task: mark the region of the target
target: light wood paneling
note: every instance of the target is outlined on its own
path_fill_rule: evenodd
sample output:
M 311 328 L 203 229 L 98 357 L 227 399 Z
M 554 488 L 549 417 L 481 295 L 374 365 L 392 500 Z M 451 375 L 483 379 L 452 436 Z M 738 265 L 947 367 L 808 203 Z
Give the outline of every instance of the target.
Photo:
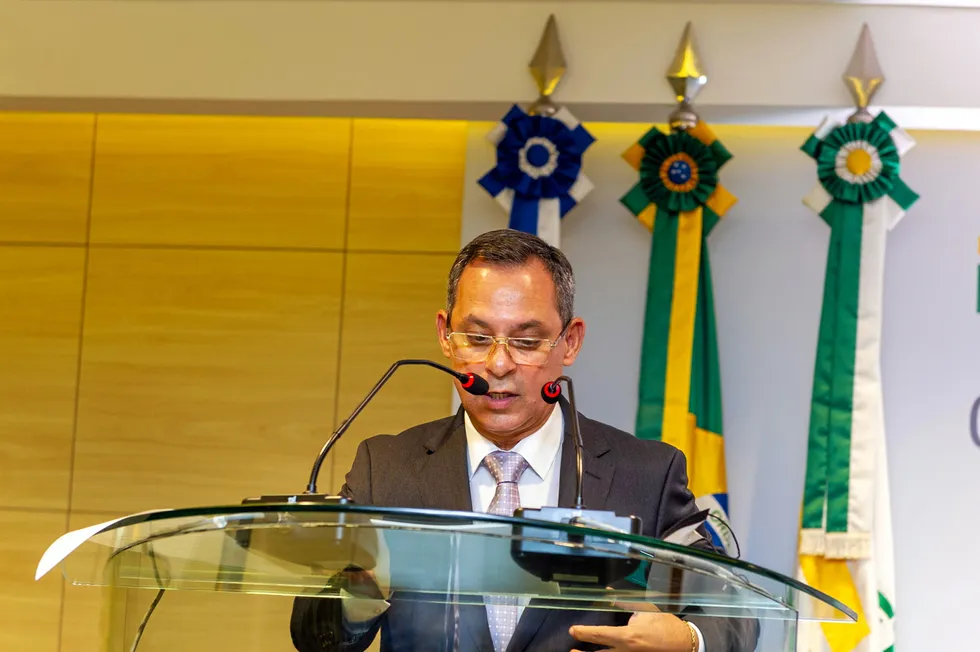
M 61 627 L 62 652 L 105 652 L 103 641 L 105 624 L 103 610 L 111 592 L 109 588 L 71 585 L 66 582 L 64 597 L 63 617 Z M 97 513 L 87 512 L 79 513 L 73 510 L 69 519 L 69 529 L 73 531 L 127 515 L 122 512 L 111 512 Z
M 34 572 L 44 550 L 65 531 L 66 513 L 0 510 L 0 624 L 0 650 L 42 652 L 57 652 L 61 598 L 61 579 L 59 574 L 52 573 L 38 581 L 34 582 Z
M 355 120 L 354 131 L 348 247 L 353 250 L 456 252 L 459 246 L 466 149 L 466 123 L 446 121 Z
M 266 247 L 343 248 L 350 147 L 350 119 L 186 116 L 100 116 L 91 231 L 93 242 Z
M 0 246 L 0 568 L 0 648 L 56 652 L 60 633 L 62 652 L 100 651 L 103 590 L 68 586 L 60 619 L 62 582 L 56 573 L 35 584 L 32 572 L 44 548 L 62 532 L 69 503 L 72 529 L 142 509 L 238 502 L 245 496 L 303 490 L 312 459 L 338 420 L 337 403 L 344 417 L 395 358 L 415 356 L 440 360 L 433 315 L 444 301 L 445 278 L 459 243 L 466 142 L 465 123 L 335 119 L 108 115 L 0 115 L 0 241 L 76 244 L 66 247 Z M 147 643 L 168 644 L 178 632 L 184 648 L 234 647 L 239 650 L 291 650 L 288 633 L 289 600 L 193 593 L 168 595 L 150 627 Z M 325 465 L 319 482 L 323 492 L 338 488 L 360 439 L 446 415 L 450 408 L 450 381 L 432 370 L 405 369 L 379 395 Z M 310 248 L 336 249 L 338 253 L 297 251 Z M 83 249 L 89 230 L 95 247 Z
M 84 243 L 86 239 L 95 116 L 88 114 L 40 114 L 0 113 L 0 241 Z
M 292 598 L 285 596 L 266 596 L 204 591 L 171 591 L 166 594 L 152 615 L 139 648 L 147 652 L 177 650 L 234 650 L 238 652 L 295 652 L 290 640 L 289 626 Z M 61 648 L 66 652 L 102 652 L 109 628 L 125 628 L 131 635 L 155 596 L 155 591 L 144 589 L 115 589 L 66 586 Z M 124 515 L 108 513 L 72 514 L 70 528 L 74 530 Z M 110 600 L 123 600 L 124 606 L 116 611 L 117 620 L 109 624 L 107 607 Z
M 68 487 L 70 471 L 85 251 L 79 248 L 15 246 L 0 248 L 0 393 L 0 506 L 64 509 L 68 507 Z
M 165 250 L 95 249 L 91 252 L 78 419 L 73 503 L 78 509 L 135 511 L 149 508 L 237 502 L 249 495 L 303 490 L 311 460 L 330 430 L 335 390 L 342 254 L 316 253 Z
M 291 597 L 204 591 L 168 591 L 156 608 L 146 628 L 139 648 L 141 652 L 199 651 L 230 650 L 237 652 L 295 652 L 290 633 Z M 126 600 L 127 633 L 134 631 L 155 595 L 155 591 L 131 590 L 118 598 Z
M 393 362 L 402 358 L 426 358 L 442 362 L 435 324 L 435 313 L 445 304 L 446 278 L 455 255 L 369 254 L 350 253 L 347 262 L 347 277 L 344 307 L 338 420 L 343 419 L 353 409 Z M 407 427 L 446 416 L 451 408 L 451 378 L 435 370 L 409 367 L 398 371 L 364 411 L 332 452 L 334 459 L 334 490 L 339 490 L 352 461 L 359 441 L 375 434 L 396 434 Z
M 61 626 L 61 652 L 105 652 L 103 628 L 105 603 L 108 599 L 109 589 L 104 587 L 74 586 L 66 583 L 64 598 L 64 614 Z

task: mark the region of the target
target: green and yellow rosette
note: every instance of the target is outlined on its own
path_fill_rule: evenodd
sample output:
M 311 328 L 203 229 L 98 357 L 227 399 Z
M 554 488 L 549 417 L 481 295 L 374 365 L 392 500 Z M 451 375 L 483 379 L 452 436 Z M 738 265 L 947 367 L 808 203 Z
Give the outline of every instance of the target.
M 640 175 L 639 181 L 620 201 L 653 233 L 656 213 L 677 218 L 684 214 L 701 212 L 708 225 L 704 230 L 706 234 L 737 200 L 717 182 L 719 169 L 732 157 L 730 153 L 702 121 L 689 130 L 666 134 L 654 127 L 624 153 L 623 157 Z
M 654 127 L 622 155 L 639 174 L 639 181 L 620 200 L 652 234 L 636 428 L 637 438 L 663 440 L 686 453 L 690 487 L 701 507 L 727 520 L 727 487 L 722 429 L 721 387 L 718 360 L 710 267 L 705 237 L 737 200 L 719 184 L 719 170 L 732 156 L 703 121 L 692 128 L 665 133 Z M 728 547 L 724 532 L 712 532 L 713 539 Z

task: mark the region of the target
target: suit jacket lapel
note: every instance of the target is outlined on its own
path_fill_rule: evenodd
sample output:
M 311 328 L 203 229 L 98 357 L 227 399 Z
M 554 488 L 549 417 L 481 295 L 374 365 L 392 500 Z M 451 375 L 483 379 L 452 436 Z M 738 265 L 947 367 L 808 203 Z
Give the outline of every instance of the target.
M 434 433 L 424 444 L 416 474 L 422 505 L 426 508 L 472 511 L 472 505 L 466 455 L 466 439 L 462 408 L 446 430 Z
M 580 418 L 583 443 L 583 504 L 586 509 L 604 509 L 614 472 L 614 465 L 607 455 L 611 448 L 598 431 L 592 429 Z M 570 405 L 562 398 L 559 403 L 563 411 L 564 429 L 560 466 L 558 507 L 574 507 L 576 495 L 576 458 L 574 438 L 571 421 Z M 536 608 L 532 606 L 524 610 L 506 652 L 523 652 L 546 621 L 556 621 L 562 619 L 564 612 L 552 609 Z
M 446 430 L 437 432 L 425 441 L 420 460 L 416 468 L 421 504 L 426 508 L 473 512 L 468 473 L 465 426 L 461 407 L 455 418 Z M 485 606 L 481 604 L 451 606 L 457 617 L 461 637 L 467 637 L 472 643 L 463 649 L 475 649 L 479 652 L 494 652 Z
M 473 647 L 462 645 L 461 650 L 474 649 L 480 652 L 494 652 L 494 646 L 488 623 L 487 611 L 485 604 L 470 604 L 466 605 L 458 605 L 460 631 L 469 637 Z

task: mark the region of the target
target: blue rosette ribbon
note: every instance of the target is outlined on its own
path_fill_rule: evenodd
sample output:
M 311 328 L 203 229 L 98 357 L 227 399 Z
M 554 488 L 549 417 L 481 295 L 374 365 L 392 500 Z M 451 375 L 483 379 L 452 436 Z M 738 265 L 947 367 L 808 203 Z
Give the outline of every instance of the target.
M 582 156 L 595 139 L 566 108 L 561 108 L 551 116 L 527 114 L 515 104 L 486 138 L 496 145 L 497 163 L 478 182 L 509 214 L 509 228 L 535 234 L 555 246 L 560 246 L 560 220 L 592 190 L 593 184 L 582 171 Z

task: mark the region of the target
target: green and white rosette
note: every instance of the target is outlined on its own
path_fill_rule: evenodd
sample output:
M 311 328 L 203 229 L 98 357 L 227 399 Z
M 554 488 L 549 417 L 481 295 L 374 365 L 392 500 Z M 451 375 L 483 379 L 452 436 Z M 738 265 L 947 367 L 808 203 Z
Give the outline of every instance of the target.
M 841 124 L 826 119 L 801 149 L 816 160 L 819 183 L 803 202 L 821 216 L 831 229 L 814 378 L 800 544 L 801 555 L 819 555 L 829 559 L 863 559 L 872 554 L 876 473 L 884 443 L 883 405 L 879 356 L 886 235 L 919 197 L 900 178 L 901 159 L 916 143 L 883 112 L 871 121 Z

